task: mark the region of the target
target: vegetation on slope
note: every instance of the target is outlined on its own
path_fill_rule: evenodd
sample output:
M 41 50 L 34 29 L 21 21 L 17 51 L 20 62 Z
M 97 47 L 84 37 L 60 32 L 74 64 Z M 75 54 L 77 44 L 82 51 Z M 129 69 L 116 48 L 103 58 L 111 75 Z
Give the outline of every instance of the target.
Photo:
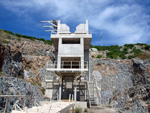
M 42 41 L 46 44 L 47 44 L 51 45 L 52 43 L 52 41 L 50 40 L 46 40 L 43 38 L 39 38 L 31 36 L 23 35 L 16 33 L 14 34 L 13 32 L 5 30 L 0 29 L 0 32 L 4 32 L 8 34 L 8 35 L 5 37 L 10 38 L 10 35 L 15 36 L 16 36 L 18 41 L 21 41 L 21 38 L 29 39 L 33 41 L 36 40 Z M 4 40 L 3 43 L 10 43 L 8 41 Z
M 106 51 L 106 54 L 107 58 L 115 59 L 119 58 L 124 59 L 130 59 L 140 56 L 138 55 L 143 55 L 145 51 L 150 51 L 150 45 L 148 45 L 144 43 L 138 43 L 136 44 L 126 44 L 122 46 L 115 45 L 109 46 L 95 46 L 91 45 L 91 48 L 95 48 L 99 51 Z M 99 55 L 96 57 L 99 58 L 104 57 Z

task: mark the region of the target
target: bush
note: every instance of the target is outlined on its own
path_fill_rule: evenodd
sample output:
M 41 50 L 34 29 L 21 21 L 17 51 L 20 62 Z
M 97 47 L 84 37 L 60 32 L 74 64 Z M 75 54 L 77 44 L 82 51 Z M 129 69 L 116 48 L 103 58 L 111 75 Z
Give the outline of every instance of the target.
M 128 51 L 121 51 L 125 54 L 128 54 Z
M 82 108 L 80 107 L 76 107 L 75 109 L 75 113 L 81 113 L 82 112 Z
M 134 54 L 134 56 L 136 56 L 140 53 L 143 52 L 139 49 L 134 48 L 133 50 Z
M 4 30 L 2 31 L 4 31 L 9 34 L 15 35 L 14 34 L 14 33 L 10 31 Z
M 47 44 L 52 45 L 52 41 L 50 40 L 45 40 L 44 43 Z
M 125 47 L 124 46 L 123 51 L 128 51 L 128 49 L 129 48 Z
M 84 112 L 88 112 L 88 109 L 86 108 L 85 107 Z
M 135 58 L 135 56 L 131 55 L 129 55 L 128 58 L 129 59 Z
M 141 45 L 139 46 L 148 45 L 145 43 L 138 43 L 135 45 Z
M 94 58 L 93 54 L 92 57 L 93 58 Z
M 21 41 L 21 38 L 17 38 L 18 41 Z
M 146 50 L 150 50 L 150 45 L 145 45 L 144 49 Z
M 45 95 L 45 88 L 44 88 L 40 91 L 42 91 L 43 95 Z
M 126 57 L 124 53 L 120 53 L 120 58 L 122 59 L 126 59 Z
M 97 58 L 102 58 L 102 55 L 97 55 Z
M 134 47 L 134 44 L 125 44 L 124 46 L 131 49 Z
M 0 72 L 0 76 L 1 75 L 4 73 Z
M 8 44 L 9 42 L 10 41 L 4 40 L 1 42 Z

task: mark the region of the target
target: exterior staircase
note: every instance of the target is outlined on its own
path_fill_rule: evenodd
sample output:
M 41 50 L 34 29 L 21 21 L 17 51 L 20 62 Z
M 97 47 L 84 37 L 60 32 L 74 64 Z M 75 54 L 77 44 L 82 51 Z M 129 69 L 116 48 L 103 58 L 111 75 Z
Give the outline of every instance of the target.
M 91 74 L 93 73 L 90 73 L 91 77 L 90 78 L 90 82 L 89 80 L 87 84 L 89 99 L 90 107 L 95 107 L 93 106 L 97 107 L 100 107 L 101 105 L 101 96 L 100 89 L 97 82 L 96 78 Z M 90 71 L 91 72 L 93 72 L 93 66 L 96 64 L 97 60 L 96 59 L 90 63 L 90 67 L 92 67 Z
M 89 100 L 92 108 L 93 105 L 94 106 L 100 106 L 100 101 L 96 87 L 94 81 L 90 81 L 88 84 L 89 94 Z

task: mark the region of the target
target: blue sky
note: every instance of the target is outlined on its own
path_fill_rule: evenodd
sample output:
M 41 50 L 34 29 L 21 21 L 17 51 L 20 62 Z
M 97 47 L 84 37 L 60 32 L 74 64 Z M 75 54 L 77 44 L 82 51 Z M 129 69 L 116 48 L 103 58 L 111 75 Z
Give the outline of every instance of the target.
M 44 31 L 41 25 L 40 20 L 52 20 L 54 19 L 59 20 L 63 23 L 65 23 L 70 26 L 71 29 L 75 29 L 76 26 L 81 23 L 84 23 L 87 18 L 89 22 L 89 27 L 93 34 L 92 45 L 100 45 L 99 37 L 102 36 L 103 38 L 103 45 L 120 45 L 132 43 L 145 43 L 150 44 L 150 0 L 0 0 L 0 28 L 11 31 L 17 33 L 32 36 L 41 38 L 50 39 L 50 33 Z

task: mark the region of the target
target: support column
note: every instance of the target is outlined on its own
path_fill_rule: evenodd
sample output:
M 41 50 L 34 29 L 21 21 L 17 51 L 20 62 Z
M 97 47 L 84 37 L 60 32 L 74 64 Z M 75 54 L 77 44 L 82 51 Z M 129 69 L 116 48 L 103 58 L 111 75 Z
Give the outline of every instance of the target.
M 62 77 L 60 77 L 60 81 L 59 88 L 59 100 L 61 100 L 62 94 Z
M 60 57 L 58 53 L 57 63 L 57 68 L 60 69 L 61 67 L 61 55 Z M 60 50 L 62 49 L 59 49 L 63 47 L 61 47 L 62 45 L 62 38 L 59 38 L 58 51 L 59 54 L 61 51 Z
M 87 97 L 87 90 L 86 92 L 87 88 L 86 83 L 84 83 L 85 87 L 85 100 L 87 99 L 86 95 Z
M 75 82 L 74 89 L 74 101 L 76 101 L 77 93 L 77 87 Z
M 84 37 L 80 38 L 80 42 L 82 46 L 82 50 L 81 63 L 81 69 L 84 69 L 84 38 L 82 38 Z

